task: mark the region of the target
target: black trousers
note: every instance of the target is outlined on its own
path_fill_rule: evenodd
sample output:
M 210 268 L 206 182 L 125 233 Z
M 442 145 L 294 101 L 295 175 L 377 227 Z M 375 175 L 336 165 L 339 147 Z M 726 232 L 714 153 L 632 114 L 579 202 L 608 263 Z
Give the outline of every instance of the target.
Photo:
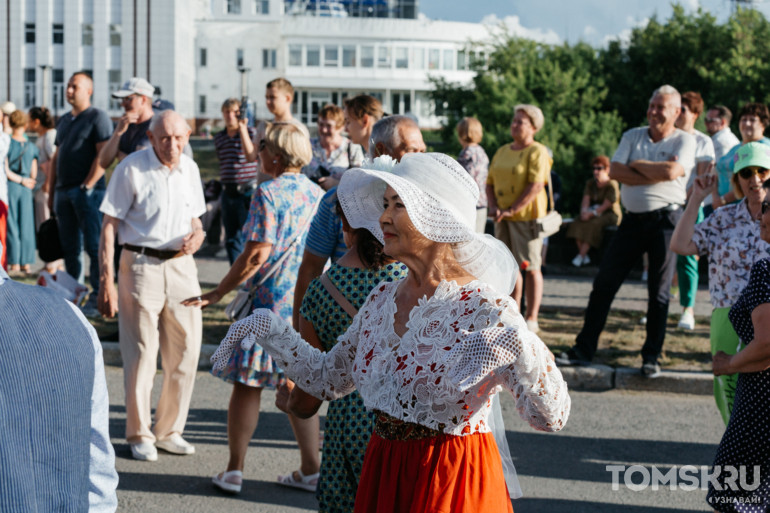
M 599 337 L 604 327 L 613 300 L 621 285 L 641 256 L 646 252 L 649 258 L 648 279 L 648 299 L 646 337 L 641 353 L 644 362 L 657 362 L 664 343 L 671 283 L 676 266 L 676 256 L 669 248 L 672 233 L 682 214 L 681 208 L 675 211 L 661 210 L 640 214 L 626 213 L 603 258 L 591 292 L 583 327 L 576 339 L 576 344 L 573 349 L 580 359 L 591 360 L 596 352 Z

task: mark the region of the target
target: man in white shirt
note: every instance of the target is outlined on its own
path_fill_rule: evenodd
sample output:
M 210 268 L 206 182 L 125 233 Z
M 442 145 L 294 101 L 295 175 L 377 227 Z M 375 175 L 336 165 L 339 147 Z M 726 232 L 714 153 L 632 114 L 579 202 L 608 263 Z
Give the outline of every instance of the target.
M 731 112 L 726 106 L 720 105 L 713 105 L 707 112 L 707 116 L 705 120 L 706 127 L 714 145 L 715 155 L 716 162 L 731 149 L 736 145 L 740 143 L 739 139 L 733 134 L 729 128 L 732 116 Z
M 168 110 L 154 116 L 147 133 L 152 147 L 131 154 L 121 161 L 113 174 L 100 209 L 104 218 L 100 243 L 101 283 L 98 307 L 103 316 L 112 317 L 119 311 L 120 348 L 123 361 L 126 398 L 126 437 L 136 460 L 157 461 L 156 447 L 175 454 L 193 454 L 195 449 L 181 437 L 186 421 L 199 357 L 202 333 L 201 310 L 182 306 L 181 300 L 201 294 L 193 254 L 199 249 L 205 237 L 199 218 L 206 211 L 198 166 L 182 152 L 190 136 L 190 128 L 178 113 Z M 155 424 L 151 430 L 151 395 L 159 347 L 161 352 L 164 374 L 162 392 L 156 409 Z M 123 247 L 117 293 L 114 284 L 113 253 L 115 233 Z
M 685 203 L 687 175 L 695 165 L 695 138 L 674 126 L 681 111 L 681 97 L 678 91 L 670 85 L 663 85 L 654 92 L 649 102 L 647 113 L 649 126 L 631 129 L 625 132 L 611 161 L 610 177 L 621 183 L 621 200 L 626 213 L 603 258 L 587 305 L 584 324 L 573 348 L 559 355 L 557 362 L 563 365 L 588 363 L 593 358 L 613 300 L 623 282 L 644 253 L 649 255 L 648 300 L 646 338 L 641 353 L 643 362 L 641 372 L 644 377 L 653 378 L 660 374 L 659 358 L 664 343 L 669 303 L 670 287 L 676 263 L 675 255 L 669 248 L 670 240 Z

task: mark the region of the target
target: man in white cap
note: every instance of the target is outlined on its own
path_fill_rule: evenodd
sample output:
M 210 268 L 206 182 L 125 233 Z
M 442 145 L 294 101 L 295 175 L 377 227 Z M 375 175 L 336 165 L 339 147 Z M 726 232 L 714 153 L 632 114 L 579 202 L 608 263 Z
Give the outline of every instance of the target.
M 155 88 L 146 79 L 134 77 L 122 84 L 120 89 L 112 93 L 112 97 L 120 100 L 124 113 L 119 120 L 112 135 L 100 152 L 99 157 L 99 165 L 105 169 L 110 166 L 116 157 L 121 161 L 128 155 L 136 151 L 150 147 L 147 131 L 154 113 L 152 105 Z

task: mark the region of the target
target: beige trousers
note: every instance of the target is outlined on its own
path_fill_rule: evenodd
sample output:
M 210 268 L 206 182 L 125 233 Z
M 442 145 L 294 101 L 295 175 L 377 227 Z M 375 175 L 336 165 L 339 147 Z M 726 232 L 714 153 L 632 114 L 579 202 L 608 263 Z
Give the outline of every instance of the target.
M 129 443 L 160 440 L 183 432 L 189 408 L 199 359 L 202 336 L 201 309 L 181 305 L 181 300 L 201 294 L 194 259 L 189 255 L 168 260 L 163 260 L 123 249 L 121 256 L 118 280 L 120 349 L 123 361 L 126 404 L 126 438 Z M 151 394 L 157 367 L 157 356 L 160 349 L 164 381 L 156 411 L 154 428 L 151 429 Z

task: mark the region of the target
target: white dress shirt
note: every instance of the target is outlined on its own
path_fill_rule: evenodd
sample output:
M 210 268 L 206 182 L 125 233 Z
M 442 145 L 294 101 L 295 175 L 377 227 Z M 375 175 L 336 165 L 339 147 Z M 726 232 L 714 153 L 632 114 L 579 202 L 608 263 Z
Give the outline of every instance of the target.
M 162 250 L 179 250 L 183 244 L 182 239 L 192 231 L 191 220 L 204 214 L 206 210 L 198 166 L 194 161 L 185 155 L 181 155 L 179 163 L 175 168 L 169 169 L 158 160 L 152 147 L 129 155 L 117 166 L 110 180 L 100 209 L 102 213 L 121 220 L 118 226 L 118 239 L 120 244 L 129 244 Z

